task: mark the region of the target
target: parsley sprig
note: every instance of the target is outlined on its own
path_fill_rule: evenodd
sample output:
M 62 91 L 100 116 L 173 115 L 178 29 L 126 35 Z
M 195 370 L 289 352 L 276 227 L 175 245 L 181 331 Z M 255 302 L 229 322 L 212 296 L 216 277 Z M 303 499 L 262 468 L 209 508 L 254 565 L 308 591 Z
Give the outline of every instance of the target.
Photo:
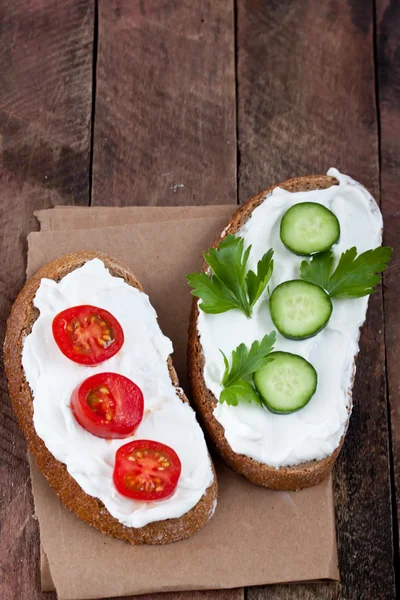
M 249 319 L 252 314 L 253 307 L 265 289 L 271 277 L 273 270 L 273 249 L 268 250 L 258 263 L 256 272 L 247 269 L 248 258 L 251 250 L 251 245 L 244 250 L 244 238 L 229 235 L 220 242 L 217 248 L 210 248 L 208 253 L 204 253 L 204 258 L 211 270 L 211 276 L 205 273 L 193 273 L 186 276 L 187 281 L 193 289 L 191 293 L 202 300 L 200 307 L 205 313 L 216 314 L 225 312 L 232 309 L 240 309 Z
M 236 406 L 241 402 L 249 403 L 254 402 L 261 404 L 261 400 L 250 380 L 251 375 L 266 365 L 269 360 L 273 360 L 269 356 L 273 349 L 274 344 L 276 340 L 276 333 L 274 331 L 269 334 L 265 335 L 261 341 L 254 341 L 249 350 L 244 343 L 240 344 L 232 353 L 231 367 L 225 354 L 221 351 L 224 359 L 225 369 L 222 382 L 224 388 L 220 395 L 219 401 Z
M 315 255 L 309 262 L 303 261 L 300 268 L 300 276 L 302 280 L 312 283 L 321 287 L 332 297 L 361 297 L 374 293 L 376 285 L 381 281 L 381 273 L 385 271 L 392 254 L 392 247 L 379 247 L 357 255 L 357 247 L 352 247 L 341 254 L 337 267 L 333 271 L 334 258 L 331 250 Z

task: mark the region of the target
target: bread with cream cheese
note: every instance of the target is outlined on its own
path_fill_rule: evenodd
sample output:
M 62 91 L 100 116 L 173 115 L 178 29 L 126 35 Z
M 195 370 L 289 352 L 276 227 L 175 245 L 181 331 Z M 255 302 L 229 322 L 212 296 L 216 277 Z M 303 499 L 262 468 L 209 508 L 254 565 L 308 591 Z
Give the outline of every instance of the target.
M 188 359 L 188 369 L 192 400 L 200 420 L 212 443 L 217 451 L 231 468 L 254 483 L 271 489 L 284 490 L 298 490 L 316 485 L 328 476 L 340 451 L 344 439 L 343 435 L 338 446 L 333 453 L 325 458 L 295 465 L 276 468 L 258 461 L 248 456 L 234 452 L 225 437 L 224 429 L 215 417 L 213 413 L 218 400 L 206 385 L 203 374 L 205 361 L 197 327 L 199 311 L 198 304 L 198 298 L 194 297 L 192 307 L 189 330 Z M 275 185 L 255 196 L 237 210 L 229 224 L 217 238 L 213 246 L 215 249 L 223 236 L 238 233 L 254 211 L 277 186 Z M 307 191 L 325 189 L 339 183 L 334 177 L 323 175 L 316 175 L 294 178 L 278 185 L 289 192 L 303 192 Z M 355 368 L 355 360 L 353 366 L 353 379 Z M 347 409 L 350 414 L 351 406 Z M 206 264 L 203 270 L 208 269 Z
M 33 420 L 33 397 L 25 376 L 21 361 L 22 350 L 25 337 L 31 332 L 33 325 L 39 314 L 33 303 L 34 297 L 43 277 L 58 281 L 93 258 L 100 258 L 112 275 L 123 278 L 128 284 L 142 291 L 141 285 L 129 269 L 116 260 L 96 252 L 76 252 L 59 258 L 42 267 L 26 284 L 15 301 L 8 321 L 4 349 L 4 362 L 13 407 L 28 444 L 29 449 L 35 458 L 39 468 L 52 488 L 59 496 L 65 506 L 76 513 L 81 519 L 108 535 L 136 544 L 166 544 L 189 537 L 206 524 L 213 513 L 217 495 L 217 485 L 215 473 L 213 482 L 196 505 L 181 517 L 153 522 L 139 528 L 127 527 L 111 515 L 99 499 L 86 494 L 60 461 L 56 460 L 36 432 Z M 170 357 L 168 367 L 171 380 L 182 402 L 189 402 L 179 386 L 178 379 Z

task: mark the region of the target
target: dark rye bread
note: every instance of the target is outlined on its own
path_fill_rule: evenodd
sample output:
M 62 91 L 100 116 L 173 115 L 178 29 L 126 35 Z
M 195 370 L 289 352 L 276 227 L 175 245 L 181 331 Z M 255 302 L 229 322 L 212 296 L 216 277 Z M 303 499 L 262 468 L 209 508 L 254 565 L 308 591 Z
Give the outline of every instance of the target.
M 199 418 L 213 445 L 228 465 L 238 473 L 243 475 L 253 483 L 272 489 L 283 490 L 297 490 L 313 486 L 319 483 L 328 476 L 340 451 L 344 439 L 343 435 L 338 448 L 329 456 L 321 460 L 316 460 L 293 466 L 276 468 L 257 461 L 247 456 L 235 453 L 230 446 L 224 434 L 224 429 L 214 416 L 213 411 L 217 403 L 217 399 L 207 387 L 203 378 L 204 358 L 201 343 L 197 332 L 198 306 L 198 298 L 193 298 L 189 330 L 188 359 L 188 369 L 192 400 Z M 278 186 L 288 191 L 295 192 L 325 189 L 339 183 L 335 178 L 323 175 L 314 175 L 287 180 Z M 255 208 L 261 204 L 277 185 L 275 185 L 258 194 L 237 210 L 227 228 L 223 230 L 224 235 L 237 233 L 249 218 Z M 221 238 L 221 233 L 215 241 L 213 247 L 217 246 Z M 205 264 L 202 271 L 207 270 Z
M 33 421 L 33 398 L 22 367 L 21 356 L 24 338 L 30 333 L 39 312 L 33 305 L 33 300 L 42 278 L 48 278 L 57 281 L 89 260 L 98 257 L 114 276 L 122 277 L 128 284 L 142 291 L 141 285 L 127 267 L 110 257 L 94 252 L 77 252 L 60 257 L 41 268 L 26 284 L 15 301 L 8 321 L 4 349 L 4 361 L 11 399 L 18 421 L 27 441 L 29 449 L 35 458 L 40 470 L 66 507 L 73 511 L 83 520 L 106 534 L 134 544 L 166 544 L 189 537 L 206 524 L 212 514 L 217 494 L 217 485 L 214 471 L 214 481 L 194 508 L 179 518 L 165 520 L 151 523 L 141 528 L 131 528 L 123 525 L 111 515 L 100 500 L 85 493 L 75 480 L 69 474 L 64 464 L 55 459 L 36 432 Z M 170 357 L 168 363 L 171 380 L 177 390 L 177 394 L 183 402 L 189 402 L 177 386 L 179 382 Z

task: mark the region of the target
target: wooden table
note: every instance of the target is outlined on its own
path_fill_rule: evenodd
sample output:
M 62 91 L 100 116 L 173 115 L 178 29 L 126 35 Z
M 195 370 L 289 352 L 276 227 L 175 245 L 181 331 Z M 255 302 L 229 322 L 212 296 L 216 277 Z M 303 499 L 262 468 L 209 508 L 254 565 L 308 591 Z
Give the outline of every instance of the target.
M 196 598 L 205 600 L 362 599 L 395 599 L 395 569 L 399 564 L 398 528 L 400 481 L 400 257 L 400 2 L 395 0 L 115 0 L 0 0 L 0 82 L 1 338 L 10 307 L 24 281 L 27 233 L 38 228 L 32 211 L 60 204 L 93 205 L 238 203 L 272 184 L 293 176 L 325 171 L 333 165 L 364 183 L 380 201 L 386 223 L 385 241 L 397 250 L 382 291 L 372 296 L 367 324 L 363 331 L 354 397 L 355 404 L 349 432 L 334 475 L 341 584 L 274 586 L 222 592 L 167 594 L 168 600 Z M 40 593 L 38 528 L 33 511 L 25 444 L 9 402 L 3 374 L 1 378 L 1 466 L 0 595 L 3 600 L 54 600 L 55 596 Z

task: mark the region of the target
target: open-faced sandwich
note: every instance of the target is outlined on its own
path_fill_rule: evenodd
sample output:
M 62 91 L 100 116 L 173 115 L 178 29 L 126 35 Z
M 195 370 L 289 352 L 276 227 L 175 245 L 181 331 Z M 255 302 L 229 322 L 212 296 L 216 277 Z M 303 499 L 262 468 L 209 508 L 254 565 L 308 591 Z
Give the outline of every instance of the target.
M 215 474 L 201 429 L 178 381 L 171 359 L 172 343 L 161 332 L 155 311 L 134 275 L 116 260 L 96 253 L 80 252 L 61 257 L 43 267 L 28 281 L 15 302 L 7 326 L 4 356 L 11 398 L 20 425 L 40 469 L 63 503 L 85 521 L 107 534 L 137 544 L 164 544 L 188 537 L 205 525 L 215 510 L 217 493 Z
M 216 448 L 230 466 L 253 482 L 274 489 L 296 490 L 316 484 L 328 475 L 340 450 L 347 428 L 352 406 L 352 392 L 360 330 L 366 316 L 369 294 L 373 292 L 390 258 L 391 249 L 382 247 L 382 217 L 376 202 L 364 187 L 332 168 L 326 176 L 298 177 L 264 191 L 242 206 L 205 256 L 206 263 L 202 273 L 193 273 L 187 277 L 194 296 L 189 335 L 188 362 L 193 401 L 203 424 Z

